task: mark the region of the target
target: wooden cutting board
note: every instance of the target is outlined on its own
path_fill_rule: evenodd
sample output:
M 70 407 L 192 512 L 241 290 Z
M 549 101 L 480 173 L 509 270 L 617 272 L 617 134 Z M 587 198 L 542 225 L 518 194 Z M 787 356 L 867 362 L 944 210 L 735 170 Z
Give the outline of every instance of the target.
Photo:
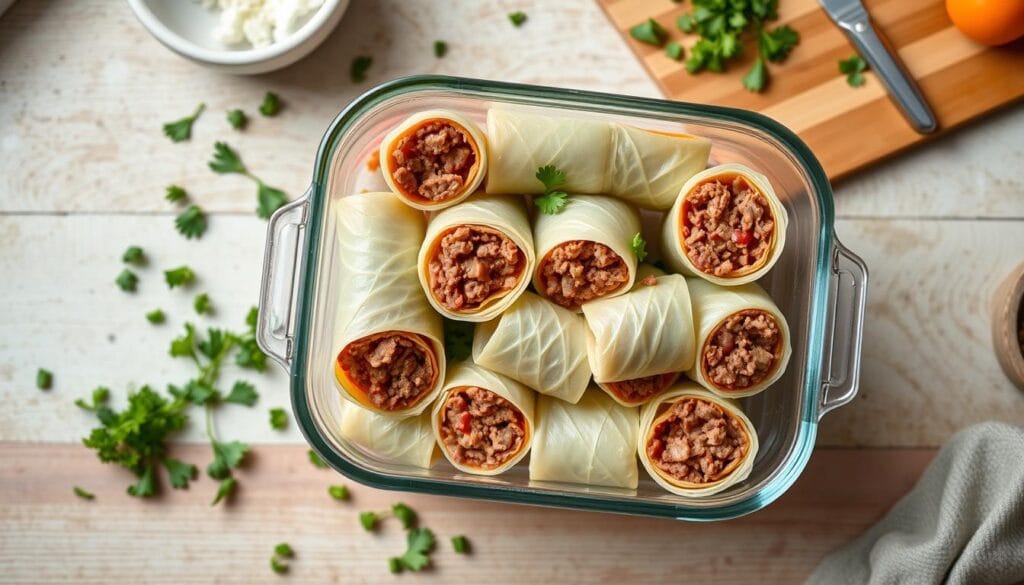
M 652 17 L 687 49 L 697 38 L 680 32 L 675 23 L 678 16 L 692 10 L 689 0 L 678 4 L 668 0 L 597 0 L 669 99 L 750 109 L 772 117 L 799 134 L 813 150 L 833 180 L 928 138 L 918 134 L 906 123 L 875 75 L 869 72 L 865 86 L 852 89 L 838 70 L 837 62 L 854 54 L 854 48 L 814 0 L 780 0 L 778 24 L 788 24 L 800 34 L 801 41 L 783 65 L 769 64 L 771 83 L 762 94 L 749 93 L 740 82 L 750 67 L 757 48 L 748 41 L 743 60 L 732 64 L 726 73 L 687 74 L 682 63 L 669 59 L 663 50 L 631 39 L 628 29 Z M 938 117 L 941 132 L 1024 96 L 1024 39 L 1000 48 L 986 48 L 964 37 L 949 21 L 942 0 L 863 0 L 878 29 L 892 42 Z

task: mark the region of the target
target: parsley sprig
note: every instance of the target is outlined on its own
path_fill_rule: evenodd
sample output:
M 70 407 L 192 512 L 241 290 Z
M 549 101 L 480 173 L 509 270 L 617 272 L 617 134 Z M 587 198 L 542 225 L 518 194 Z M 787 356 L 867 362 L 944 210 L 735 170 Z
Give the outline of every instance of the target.
M 207 228 L 207 222 L 206 217 L 203 211 L 198 205 L 193 204 L 175 218 L 175 224 L 177 231 L 183 235 L 188 239 L 199 238 L 204 234 Z
M 630 243 L 631 248 L 635 255 L 638 262 L 642 262 L 647 257 L 646 246 L 646 242 L 639 231 L 633 237 Z
M 563 191 L 556 189 L 567 182 L 566 174 L 553 165 L 548 165 L 539 168 L 534 176 L 545 186 L 544 195 L 534 198 L 534 203 L 542 213 L 551 215 L 560 213 L 568 202 L 568 195 Z
M 840 73 L 846 75 L 848 85 L 852 87 L 859 87 L 865 84 L 865 78 L 862 73 L 868 69 L 868 65 L 860 56 L 856 54 L 846 59 L 838 61 L 838 68 Z
M 205 103 L 200 103 L 192 114 L 175 121 L 163 124 L 163 133 L 167 136 L 174 142 L 181 142 L 189 139 L 191 136 L 192 127 L 194 123 L 205 109 Z
M 269 218 L 275 211 L 287 202 L 287 197 L 284 192 L 268 185 L 249 171 L 242 161 L 238 153 L 225 142 L 217 142 L 214 146 L 214 153 L 212 158 L 208 163 L 209 168 L 219 174 L 240 174 L 254 181 L 258 186 L 257 197 L 258 205 L 256 211 L 258 216 L 265 219 Z

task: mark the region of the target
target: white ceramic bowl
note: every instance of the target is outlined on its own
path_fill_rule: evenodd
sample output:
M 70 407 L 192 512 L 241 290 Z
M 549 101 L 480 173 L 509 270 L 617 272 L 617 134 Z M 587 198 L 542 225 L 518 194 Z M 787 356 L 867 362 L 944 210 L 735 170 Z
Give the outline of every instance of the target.
M 225 46 L 212 36 L 219 17 L 218 11 L 205 9 L 201 3 L 194 0 L 128 0 L 129 5 L 142 25 L 161 43 L 176 53 L 193 61 L 215 69 L 238 74 L 253 74 L 269 72 L 290 65 L 308 54 L 324 41 L 337 25 L 348 6 L 350 0 L 325 0 L 322 6 L 310 15 L 294 33 L 281 41 L 265 47 L 235 49 Z

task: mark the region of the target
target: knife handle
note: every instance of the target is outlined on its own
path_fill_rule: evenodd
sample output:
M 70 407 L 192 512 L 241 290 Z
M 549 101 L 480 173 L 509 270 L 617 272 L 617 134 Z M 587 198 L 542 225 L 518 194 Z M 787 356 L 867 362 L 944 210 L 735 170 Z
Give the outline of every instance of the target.
M 924 134 L 932 132 L 937 128 L 937 122 L 934 114 L 911 76 L 900 61 L 895 49 L 890 50 L 887 42 L 876 31 L 867 13 L 862 8 L 855 14 L 850 14 L 848 18 L 836 19 L 837 25 L 841 27 L 862 56 L 875 72 L 908 121 L 917 132 Z

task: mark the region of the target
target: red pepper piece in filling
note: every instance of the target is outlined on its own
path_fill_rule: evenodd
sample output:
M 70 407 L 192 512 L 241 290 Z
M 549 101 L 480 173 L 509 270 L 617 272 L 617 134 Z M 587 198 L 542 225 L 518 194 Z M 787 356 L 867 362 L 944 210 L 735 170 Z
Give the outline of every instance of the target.
M 465 411 L 460 414 L 459 421 L 459 431 L 464 434 L 470 433 L 472 429 L 471 423 L 472 419 L 472 415 L 467 411 Z
M 740 246 L 747 246 L 751 243 L 753 239 L 753 235 L 752 231 L 735 230 L 731 237 L 731 241 L 736 244 Z

